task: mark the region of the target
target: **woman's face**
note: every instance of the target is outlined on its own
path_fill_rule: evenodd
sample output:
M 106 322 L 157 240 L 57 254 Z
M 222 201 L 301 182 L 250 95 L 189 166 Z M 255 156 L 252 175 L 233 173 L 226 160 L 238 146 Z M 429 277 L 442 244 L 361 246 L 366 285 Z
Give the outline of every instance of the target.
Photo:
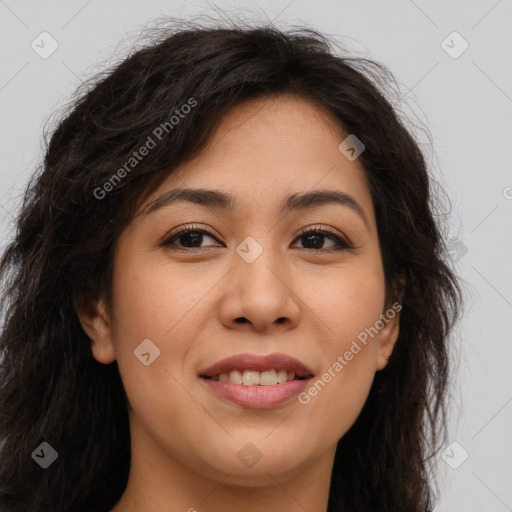
M 373 207 L 367 180 L 358 159 L 351 160 L 337 147 L 348 135 L 325 111 L 295 96 L 253 100 L 234 109 L 222 119 L 209 145 L 199 157 L 180 166 L 152 195 L 140 211 L 171 190 L 199 189 L 233 197 L 231 208 L 212 193 L 203 195 L 204 204 L 182 198 L 173 202 L 159 201 L 135 218 L 119 237 L 115 251 L 112 318 L 107 318 L 101 300 L 94 315 L 80 317 L 91 339 L 94 357 L 103 364 L 117 360 L 129 402 L 133 457 L 151 457 L 152 464 L 177 468 L 192 474 L 216 477 L 230 473 L 231 482 L 252 486 L 271 475 L 284 479 L 323 459 L 331 464 L 337 442 L 355 421 L 368 395 L 376 371 L 384 367 L 398 335 L 398 314 L 389 315 L 390 305 L 385 304 L 384 274 Z M 246 354 L 253 356 L 283 354 L 299 360 L 313 378 L 275 383 L 275 377 L 286 375 L 292 364 L 282 357 L 268 363 L 249 358 L 227 365 L 220 380 L 204 379 L 206 369 L 228 357 Z M 309 201 L 299 198 L 320 191 L 330 193 Z M 172 237 L 181 227 L 192 224 L 188 234 Z M 301 235 L 303 229 L 318 229 L 321 233 Z M 257 378 L 270 385 L 249 386 Z

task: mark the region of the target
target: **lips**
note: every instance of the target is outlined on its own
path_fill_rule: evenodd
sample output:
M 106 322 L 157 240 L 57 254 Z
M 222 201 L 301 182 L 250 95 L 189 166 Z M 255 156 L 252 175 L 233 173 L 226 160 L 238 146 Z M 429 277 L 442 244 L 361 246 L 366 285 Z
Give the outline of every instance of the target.
M 200 383 L 223 400 L 238 407 L 256 409 L 269 409 L 288 405 L 302 391 L 313 376 L 311 369 L 298 360 L 288 355 L 276 353 L 264 356 L 253 354 L 241 354 L 222 360 L 203 370 L 199 371 Z M 265 381 L 258 384 L 259 377 L 263 376 L 263 372 L 271 374 L 264 377 Z M 273 384 L 276 380 L 276 371 L 278 375 L 277 383 Z M 243 373 L 243 379 L 239 378 Z M 286 379 L 288 374 L 290 380 Z
M 285 354 L 275 353 L 264 356 L 253 354 L 240 354 L 224 359 L 205 369 L 198 372 L 200 377 L 214 377 L 224 373 L 229 373 L 235 369 L 243 373 L 246 370 L 254 370 L 260 372 L 274 369 L 277 370 L 284 370 L 295 373 L 296 377 L 305 378 L 314 376 L 312 370 L 300 361 Z

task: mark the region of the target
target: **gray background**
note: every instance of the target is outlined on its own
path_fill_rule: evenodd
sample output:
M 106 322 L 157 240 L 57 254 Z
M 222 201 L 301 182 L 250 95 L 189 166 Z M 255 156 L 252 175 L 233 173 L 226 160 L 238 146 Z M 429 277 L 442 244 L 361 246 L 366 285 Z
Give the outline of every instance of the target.
M 426 150 L 433 170 L 451 198 L 452 212 L 446 223 L 456 269 L 466 282 L 468 304 L 465 318 L 458 327 L 455 339 L 459 348 L 454 361 L 457 368 L 451 398 L 450 438 L 439 464 L 443 487 L 438 512 L 498 512 L 512 510 L 511 464 L 512 376 L 510 369 L 512 347 L 508 320 L 512 313 L 511 230 L 512 211 L 511 132 L 512 124 L 512 4 L 511 0 L 467 1 L 353 1 L 259 0 L 255 2 L 157 1 L 28 1 L 0 0 L 0 131 L 1 158 L 0 177 L 0 235 L 2 247 L 11 234 L 12 224 L 23 188 L 41 157 L 42 127 L 54 110 L 64 105 L 77 85 L 86 77 L 124 55 L 142 27 L 156 18 L 170 15 L 194 18 L 202 12 L 218 18 L 220 9 L 228 14 L 241 7 L 249 19 L 273 20 L 282 29 L 292 24 L 305 24 L 335 37 L 357 55 L 366 56 L 386 64 L 399 80 L 403 97 L 421 123 L 426 124 L 433 137 L 434 151 Z M 43 31 L 50 33 L 60 47 L 45 60 L 30 47 Z M 455 30 L 470 44 L 467 50 L 453 59 L 440 44 Z M 445 42 L 457 53 L 463 43 L 452 36 Z

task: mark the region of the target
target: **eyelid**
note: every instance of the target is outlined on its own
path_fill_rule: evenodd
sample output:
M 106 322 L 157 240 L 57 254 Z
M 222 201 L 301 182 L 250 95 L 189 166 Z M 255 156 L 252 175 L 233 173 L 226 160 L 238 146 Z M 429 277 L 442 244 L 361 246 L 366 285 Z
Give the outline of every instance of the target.
M 164 235 L 160 244 L 164 245 L 168 243 L 173 238 L 183 233 L 190 231 L 196 231 L 201 232 L 213 238 L 217 238 L 216 235 L 210 234 L 210 228 L 207 229 L 205 225 L 196 224 L 192 223 L 193 224 L 187 224 L 179 226 Z
M 314 233 L 312 234 L 318 233 L 323 234 L 327 233 L 339 239 L 346 245 L 346 249 L 355 249 L 356 247 L 347 236 L 338 232 L 332 228 L 328 226 L 324 225 L 316 225 L 312 226 L 307 226 L 301 229 L 297 235 L 296 235 L 295 239 L 305 234 Z

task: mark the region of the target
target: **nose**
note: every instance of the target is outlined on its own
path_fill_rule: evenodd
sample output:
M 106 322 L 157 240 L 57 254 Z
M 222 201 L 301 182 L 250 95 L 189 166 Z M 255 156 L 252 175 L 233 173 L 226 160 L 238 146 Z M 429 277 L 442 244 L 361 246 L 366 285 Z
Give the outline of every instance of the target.
M 229 274 L 227 287 L 223 287 L 224 291 L 221 301 L 220 312 L 221 323 L 226 327 L 243 331 L 251 330 L 263 333 L 268 333 L 275 329 L 286 330 L 291 329 L 297 326 L 300 318 L 300 300 L 294 285 L 292 276 L 283 259 L 271 254 L 271 250 L 265 250 L 253 263 L 247 263 L 235 253 L 233 259 L 233 268 Z

